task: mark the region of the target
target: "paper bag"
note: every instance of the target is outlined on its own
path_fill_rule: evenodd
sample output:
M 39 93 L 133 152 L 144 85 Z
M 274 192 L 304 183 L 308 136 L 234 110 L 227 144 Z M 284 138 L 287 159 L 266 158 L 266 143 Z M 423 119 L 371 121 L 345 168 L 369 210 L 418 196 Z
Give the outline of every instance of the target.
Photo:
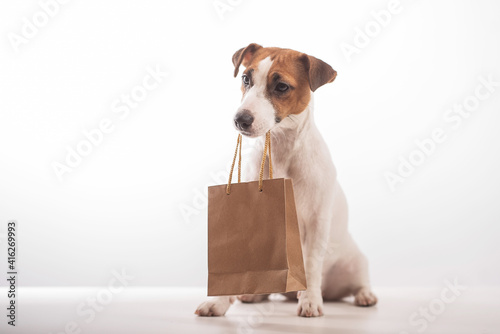
M 272 179 L 272 170 L 270 133 L 267 133 L 260 173 L 259 181 L 241 183 L 241 135 L 239 135 L 228 184 L 208 187 L 208 296 L 276 293 L 306 290 L 306 280 L 292 183 L 291 179 Z M 231 184 L 232 173 L 238 151 L 239 147 L 238 184 Z M 269 150 L 269 162 L 270 180 L 263 180 L 263 173 L 267 152 Z

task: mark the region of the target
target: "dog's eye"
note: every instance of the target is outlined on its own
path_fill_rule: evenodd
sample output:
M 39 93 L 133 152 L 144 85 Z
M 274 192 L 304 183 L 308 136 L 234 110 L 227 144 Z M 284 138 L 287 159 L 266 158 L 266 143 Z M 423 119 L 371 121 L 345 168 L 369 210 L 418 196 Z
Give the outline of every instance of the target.
M 248 85 L 250 84 L 250 80 L 248 76 L 247 75 L 243 75 L 242 78 L 243 83 L 244 85 Z
M 275 89 L 276 91 L 281 92 L 286 92 L 289 88 L 290 87 L 286 84 L 281 82 L 279 83 L 278 83 Z

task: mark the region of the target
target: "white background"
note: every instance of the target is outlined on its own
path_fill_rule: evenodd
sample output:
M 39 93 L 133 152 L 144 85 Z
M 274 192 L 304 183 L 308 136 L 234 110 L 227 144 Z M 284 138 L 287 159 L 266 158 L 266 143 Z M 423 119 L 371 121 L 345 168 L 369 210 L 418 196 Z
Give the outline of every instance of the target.
M 224 182 L 237 138 L 231 120 L 240 100 L 240 79 L 233 78 L 232 54 L 250 42 L 296 49 L 323 59 L 337 70 L 338 78 L 315 93 L 315 119 L 328 144 L 350 205 L 352 234 L 369 258 L 374 286 L 424 286 L 440 284 L 444 278 L 456 278 L 468 285 L 500 285 L 499 264 L 500 200 L 499 155 L 500 87 L 455 129 L 442 119 L 446 111 L 475 93 L 481 75 L 500 81 L 499 1 L 401 1 L 401 11 L 349 61 L 341 50 L 342 43 L 353 44 L 357 28 L 362 29 L 374 19 L 369 13 L 387 8 L 388 1 L 233 1 L 234 7 L 220 18 L 212 1 L 73 1 L 60 5 L 59 12 L 15 53 L 8 34 L 20 34 L 26 17 L 29 21 L 41 9 L 37 1 L 11 1 L 0 4 L 0 220 L 2 272 L 5 264 L 5 230 L 8 219 L 19 221 L 19 262 L 20 284 L 27 286 L 106 285 L 113 269 L 124 270 L 135 276 L 132 285 L 167 286 L 204 286 L 206 281 L 206 203 L 202 194 L 208 185 Z M 407 158 L 416 148 L 415 140 L 428 139 L 436 126 L 445 129 L 448 138 L 392 192 L 383 174 L 397 169 L 400 155 Z M 78 166 L 58 180 L 51 164 L 65 161 L 68 145 L 74 149 L 85 138 L 81 131 L 95 129 L 104 118 L 110 118 L 115 128 Z M 122 120 L 112 111 L 112 103 L 141 84 L 149 66 L 167 71 L 170 75 Z

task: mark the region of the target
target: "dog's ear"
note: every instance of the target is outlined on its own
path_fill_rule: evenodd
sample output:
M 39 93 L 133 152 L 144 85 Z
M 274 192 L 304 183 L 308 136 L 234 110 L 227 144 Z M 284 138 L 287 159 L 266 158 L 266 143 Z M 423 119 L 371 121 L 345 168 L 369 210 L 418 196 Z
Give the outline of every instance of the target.
M 241 64 L 246 67 L 247 67 L 256 51 L 262 48 L 262 46 L 253 42 L 246 47 L 242 48 L 235 52 L 232 58 L 232 61 L 235 67 L 234 73 L 234 77 L 236 77 L 239 71 L 239 68 Z
M 332 67 L 323 61 L 310 55 L 302 54 L 299 59 L 303 64 L 306 70 L 308 77 L 310 88 L 314 92 L 318 88 L 327 83 L 333 82 L 336 77 L 337 73 Z

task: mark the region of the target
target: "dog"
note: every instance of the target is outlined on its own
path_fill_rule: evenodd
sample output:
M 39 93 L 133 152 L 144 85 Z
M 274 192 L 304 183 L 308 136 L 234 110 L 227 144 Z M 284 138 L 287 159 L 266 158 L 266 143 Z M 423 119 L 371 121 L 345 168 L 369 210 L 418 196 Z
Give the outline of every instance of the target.
M 266 47 L 253 43 L 233 54 L 234 76 L 238 76 L 240 65 L 245 67 L 242 77 L 242 102 L 234 117 L 234 125 L 242 135 L 260 139 L 262 148 L 266 132 L 271 129 L 273 170 L 275 177 L 293 179 L 296 204 L 307 283 L 307 291 L 285 294 L 286 298 L 298 300 L 297 315 L 304 317 L 315 317 L 323 315 L 323 300 L 338 300 L 352 295 L 356 306 L 371 306 L 377 304 L 377 298 L 370 289 L 367 258 L 360 251 L 348 231 L 348 212 L 346 199 L 337 179 L 337 174 L 327 146 L 316 126 L 313 117 L 313 92 L 325 84 L 333 82 L 337 74 L 331 66 L 319 59 L 297 51 L 273 47 Z M 237 298 L 243 302 L 259 302 L 267 299 L 268 295 L 216 296 L 200 305 L 194 313 L 200 316 L 222 316 Z M 251 169 L 246 173 L 251 181 L 258 179 L 258 170 L 263 151 L 257 150 L 248 165 Z

